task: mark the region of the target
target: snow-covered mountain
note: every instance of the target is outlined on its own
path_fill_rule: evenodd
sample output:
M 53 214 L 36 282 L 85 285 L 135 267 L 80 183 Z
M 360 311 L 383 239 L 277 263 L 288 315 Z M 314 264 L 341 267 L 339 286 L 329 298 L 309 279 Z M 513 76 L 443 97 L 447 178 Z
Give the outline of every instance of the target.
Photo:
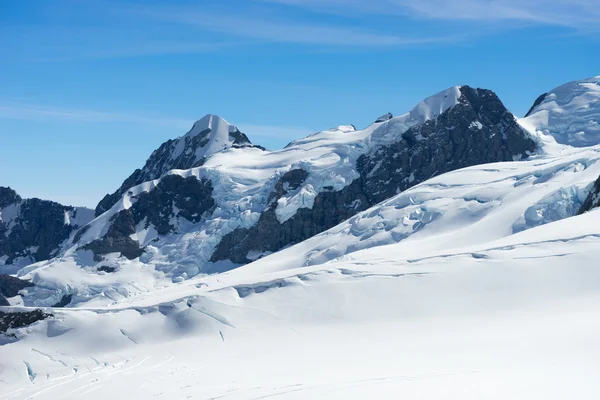
M 229 148 L 213 153 L 197 168 L 169 171 L 161 177 L 129 188 L 112 207 L 77 233 L 56 259 L 27 266 L 19 271 L 19 278 L 33 282 L 8 300 L 14 305 L 49 305 L 60 302 L 72 308 L 13 307 L 0 309 L 0 329 L 12 334 L 0 340 L 0 399 L 134 397 L 255 399 L 260 398 L 407 398 L 592 399 L 599 392 L 600 306 L 600 212 L 598 206 L 600 143 L 588 146 L 561 143 L 563 131 L 538 118 L 545 101 L 540 99 L 526 118 L 516 120 L 490 91 L 459 86 L 435 95 L 401 117 L 383 116 L 364 131 L 345 126 L 310 136 L 274 153 L 251 147 Z M 566 85 L 574 91 L 554 90 L 557 105 L 589 99 L 578 107 L 563 107 L 560 121 L 580 126 L 582 137 L 593 137 L 596 126 L 582 122 L 599 119 L 600 113 L 582 113 L 580 108 L 593 108 L 594 98 L 579 89 L 596 90 L 587 80 Z M 336 211 L 348 218 L 333 227 Z M 232 261 L 251 262 L 233 269 Z M 255 249 L 255 237 L 267 245 Z M 11 279 L 11 287 L 27 285 Z M 276 242 L 286 236 L 287 245 Z
M 260 147 L 252 145 L 246 135 L 240 132 L 239 129 L 218 116 L 208 114 L 194 124 L 189 132 L 179 138 L 165 142 L 151 155 L 142 169 L 137 169 L 127 178 L 116 192 L 106 195 L 100 202 L 96 208 L 96 216 L 100 215 L 114 205 L 128 189 L 141 183 L 159 178 L 167 172 L 174 169 L 188 169 L 202 165 L 208 157 L 215 153 L 229 148 Z
M 564 144 L 576 147 L 582 147 L 600 144 L 600 76 L 568 83 L 540 96 L 536 101 L 524 119 L 520 120 L 523 125 L 553 138 L 560 144 Z
M 125 293 L 149 290 L 164 280 L 178 282 L 200 274 L 227 270 L 304 240 L 334 226 L 359 212 L 391 196 L 441 173 L 480 163 L 521 159 L 535 151 L 536 145 L 492 91 L 463 86 L 451 88 L 427 99 L 402 116 L 382 118 L 364 130 L 355 130 L 350 125 L 318 133 L 292 143 L 282 150 L 269 152 L 253 146 L 233 146 L 233 141 L 221 147 L 223 137 L 236 130 L 216 116 L 208 116 L 199 121 L 190 133 L 167 146 L 168 157 L 152 155 L 145 168 L 152 177 L 159 173 L 156 165 L 174 165 L 155 161 L 180 159 L 182 154 L 194 154 L 182 145 L 202 137 L 201 156 L 192 156 L 189 160 L 201 160 L 201 166 L 184 170 L 171 170 L 161 177 L 127 189 L 118 202 L 75 235 L 72 246 L 57 258 L 21 271 L 29 274 L 36 284 L 24 298 L 26 304 L 49 306 L 64 301 L 71 305 L 89 301 L 110 303 Z M 107 269 L 128 274 L 137 269 L 149 271 L 147 285 L 141 284 L 135 273 L 115 287 L 106 283 L 107 278 L 97 277 L 99 270 Z M 74 278 L 82 273 L 91 275 L 98 285 Z M 217 151 L 211 153 L 211 143 L 219 143 Z M 209 121 L 214 130 L 203 129 Z M 64 279 L 57 279 L 56 270 Z
M 76 230 L 85 225 L 93 219 L 93 211 L 82 207 L 65 206 L 51 201 L 36 199 L 22 199 L 12 188 L 0 187 L 0 271 L 7 271 L 14 272 L 14 269 L 39 261 L 46 260 L 58 254 L 62 245 Z M 13 269 L 6 266 L 13 266 Z

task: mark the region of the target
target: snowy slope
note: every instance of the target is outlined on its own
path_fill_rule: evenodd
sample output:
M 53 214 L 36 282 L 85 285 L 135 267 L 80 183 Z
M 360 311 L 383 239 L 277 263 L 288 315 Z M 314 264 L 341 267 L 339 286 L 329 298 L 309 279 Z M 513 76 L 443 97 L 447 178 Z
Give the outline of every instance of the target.
M 600 147 L 576 149 L 557 155 L 542 155 L 527 161 L 500 163 L 473 167 L 451 172 L 429 180 L 353 217 L 337 226 L 299 244 L 252 263 L 254 271 L 271 272 L 285 268 L 315 265 L 338 259 L 351 259 L 356 251 L 397 243 L 399 251 L 414 258 L 441 253 L 449 249 L 478 245 L 544 224 L 575 215 L 581 206 L 594 181 L 600 176 Z M 199 251 L 214 242 L 216 238 L 208 233 L 201 236 L 191 233 L 184 240 L 176 239 L 162 250 L 135 260 L 127 261 L 120 259 L 113 262 L 118 271 L 112 274 L 95 274 L 96 264 L 90 260 L 90 267 L 82 268 L 68 252 L 63 258 L 22 270 L 20 276 L 33 279 L 37 287 L 27 289 L 26 301 L 46 306 L 57 303 L 66 293 L 77 293 L 73 303 L 88 302 L 98 305 L 107 305 L 133 297 L 152 293 L 158 287 L 169 285 L 174 268 L 195 275 L 193 268 L 198 268 L 202 255 Z M 183 256 L 192 250 L 196 252 L 193 256 Z M 75 252 L 74 257 L 82 257 Z
M 282 268 L 275 272 L 261 272 L 251 264 L 224 274 L 205 277 L 109 307 L 54 310 L 56 317 L 16 331 L 19 341 L 0 346 L 2 399 L 148 398 L 249 399 L 272 397 L 287 399 L 361 399 L 366 398 L 487 399 L 594 399 L 600 388 L 596 375 L 600 372 L 600 271 L 595 263 L 600 255 L 600 212 L 594 211 L 586 215 L 570 218 L 465 249 L 447 247 L 443 255 L 429 257 L 427 244 L 414 243 L 411 255 L 397 244 L 353 253 L 353 259 L 301 268 Z
M 541 96 L 525 118 L 520 121 L 522 125 L 529 129 L 554 138 L 557 143 L 578 147 L 600 144 L 600 76 L 572 82 L 561 86 Z
M 429 255 L 442 253 L 448 249 L 478 245 L 544 224 L 576 215 L 596 179 L 600 176 L 600 145 L 590 148 L 565 150 L 560 154 L 539 156 L 527 161 L 501 163 L 472 167 L 452 172 L 433 178 L 357 215 L 329 230 L 271 256 L 255 262 L 253 266 L 263 271 L 271 271 L 292 266 L 299 267 L 325 263 L 339 258 L 352 259 L 352 252 L 398 243 L 403 254 L 418 258 L 425 254 Z

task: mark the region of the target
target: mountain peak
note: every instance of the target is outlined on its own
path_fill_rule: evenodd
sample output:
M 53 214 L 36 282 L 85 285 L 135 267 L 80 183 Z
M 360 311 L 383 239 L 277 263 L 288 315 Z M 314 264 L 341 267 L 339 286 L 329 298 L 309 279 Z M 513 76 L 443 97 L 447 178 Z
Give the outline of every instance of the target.
M 201 132 L 208 129 L 215 131 L 226 129 L 229 132 L 233 132 L 238 129 L 223 118 L 217 115 L 213 114 L 206 114 L 205 116 L 195 122 L 192 127 L 190 131 L 183 136 L 195 136 Z
M 0 210 L 4 208 L 9 205 L 16 203 L 22 200 L 20 196 L 14 190 L 9 187 L 4 187 L 0 186 Z
M 560 86 L 539 97 L 525 117 L 520 120 L 521 124 L 530 130 L 545 135 L 553 137 L 557 143 L 578 147 L 585 147 L 600 144 L 600 76 L 571 82 Z
M 183 136 L 167 141 L 151 154 L 143 168 L 137 170 L 125 180 L 119 189 L 114 193 L 104 197 L 96 208 L 96 216 L 104 212 L 114 205 L 123 194 L 130 188 L 141 183 L 159 178 L 167 172 L 174 169 L 189 169 L 203 165 L 207 158 L 218 152 L 231 148 L 254 147 L 247 136 L 236 127 L 217 115 L 207 114 L 193 124 L 192 128 Z

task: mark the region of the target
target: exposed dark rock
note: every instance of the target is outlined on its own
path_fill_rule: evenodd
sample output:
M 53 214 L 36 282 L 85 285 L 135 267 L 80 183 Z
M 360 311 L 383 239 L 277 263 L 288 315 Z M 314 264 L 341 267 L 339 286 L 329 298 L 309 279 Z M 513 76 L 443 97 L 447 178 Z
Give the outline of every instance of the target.
M 12 204 L 14 204 L 21 201 L 22 199 L 16 192 L 9 187 L 1 187 L 0 185 L 0 209 L 4 208 Z
M 24 327 L 32 324 L 38 321 L 43 320 L 47 318 L 52 317 L 52 314 L 46 313 L 39 309 L 31 311 L 11 311 L 7 312 L 3 311 L 0 311 L 0 333 L 6 333 L 10 328 L 14 329 Z
M 531 108 L 530 108 L 525 116 L 526 117 L 527 117 L 533 112 L 535 108 L 543 102 L 546 98 L 548 94 L 549 93 L 544 93 L 537 98 Z
M 101 272 L 112 273 L 113 273 L 117 270 L 116 269 L 115 267 L 107 266 L 102 266 L 97 269 L 97 270 Z
M 280 179 L 275 186 L 274 191 L 269 195 L 268 202 L 269 203 L 274 200 L 278 200 L 279 199 L 290 191 L 292 191 L 300 187 L 304 182 L 308 176 L 308 172 L 302 169 L 294 169 L 285 173 Z
M 122 256 L 132 259 L 139 257 L 143 252 L 138 242 L 130 238 L 131 234 L 135 233 L 137 225 L 144 222 L 146 228 L 152 225 L 160 236 L 174 232 L 175 228 L 171 223 L 172 218 L 177 217 L 184 218 L 192 222 L 199 222 L 209 212 L 213 209 L 215 202 L 211 195 L 213 190 L 211 182 L 206 179 L 199 180 L 194 176 L 184 178 L 178 175 L 169 175 L 162 178 L 155 188 L 138 196 L 133 204 L 129 209 L 121 211 L 113 216 L 107 234 L 103 237 L 85 245 L 82 249 L 94 251 L 96 261 L 101 261 L 101 255 L 116 252 L 120 252 Z
M 595 182 L 591 190 L 578 212 L 578 215 L 584 213 L 600 206 L 600 176 Z
M 101 255 L 118 252 L 123 256 L 129 259 L 134 259 L 142 255 L 143 251 L 136 240 L 131 239 L 130 235 L 134 233 L 136 224 L 130 210 L 123 210 L 113 216 L 107 234 L 103 237 L 92 242 L 82 247 L 83 250 L 91 250 L 94 254 L 94 261 L 102 261 Z
M 60 301 L 53 305 L 52 307 L 59 308 L 66 307 L 72 300 L 72 294 L 67 294 L 63 296 Z
M 78 212 L 85 212 L 85 210 L 59 204 L 55 202 L 35 198 L 22 200 L 11 188 L 0 188 L 0 210 L 10 207 L 15 207 L 10 212 L 15 214 L 8 220 L 4 218 L 0 219 L 0 257 L 7 256 L 6 264 L 11 264 L 17 257 L 29 257 L 34 261 L 41 261 L 47 259 L 56 254 L 60 246 L 78 226 L 66 221 L 65 214 L 70 213 L 75 217 Z
M 434 176 L 457 169 L 478 164 L 512 160 L 526 155 L 537 148 L 535 144 L 518 125 L 514 117 L 503 105 L 493 92 L 463 86 L 458 104 L 434 119 L 408 130 L 393 144 L 377 148 L 359 158 L 356 166 L 361 176 L 341 191 L 334 192 L 327 190 L 318 194 L 311 209 L 301 207 L 294 216 L 282 223 L 277 220 L 275 212 L 276 202 L 271 203 L 269 207 L 260 217 L 256 225 L 250 228 L 238 228 L 223 237 L 212 256 L 211 262 L 228 259 L 236 263 L 246 263 L 250 261 L 247 256 L 250 251 L 277 251 L 284 247 L 300 242 L 336 225 L 361 211 Z M 284 175 L 275 187 L 269 199 L 279 199 L 284 193 L 283 189 L 288 177 Z M 289 174 L 298 175 L 297 183 L 302 184 L 307 177 L 293 169 Z
M 379 117 L 375 120 L 375 124 L 376 123 L 384 122 L 393 118 L 393 114 L 391 113 L 387 113 Z
M 6 298 L 2 295 L 0 293 L 0 306 L 10 306 L 10 304 Z
M 211 258 L 212 262 L 228 259 L 235 263 L 247 263 L 251 261 L 247 258 L 248 252 L 254 250 L 275 252 L 286 246 L 298 243 L 325 230 L 338 224 L 368 207 L 368 198 L 357 180 L 343 190 L 335 192 L 321 192 L 315 199 L 313 208 L 300 208 L 296 214 L 282 224 L 278 221 L 275 213 L 276 203 L 272 204 L 270 208 L 261 215 L 256 225 L 250 228 L 239 228 L 224 236 L 216 248 Z
M 33 286 L 33 283 L 29 281 L 10 276 L 11 275 L 0 274 L 0 295 L 4 295 L 4 296 L 9 298 L 18 295 L 19 291 L 27 287 Z
M 73 243 L 77 243 L 86 232 L 90 229 L 90 225 L 85 225 L 87 226 L 84 226 L 76 232 L 73 239 Z
M 373 152 L 360 157 L 357 162 L 361 185 L 369 200 L 369 205 L 374 205 L 434 176 L 469 166 L 502 161 L 511 161 L 516 157 L 526 156 L 536 148 L 535 142 L 526 135 L 517 123 L 514 117 L 504 106 L 492 91 L 462 86 L 458 104 L 441 114 L 438 118 L 428 121 L 405 132 L 399 140 L 388 146 L 380 147 Z
M 252 145 L 249 139 L 245 134 L 241 132 L 236 128 L 237 129 L 233 132 L 229 132 L 230 139 L 231 139 L 234 146 L 238 147 L 243 147 L 248 145 Z

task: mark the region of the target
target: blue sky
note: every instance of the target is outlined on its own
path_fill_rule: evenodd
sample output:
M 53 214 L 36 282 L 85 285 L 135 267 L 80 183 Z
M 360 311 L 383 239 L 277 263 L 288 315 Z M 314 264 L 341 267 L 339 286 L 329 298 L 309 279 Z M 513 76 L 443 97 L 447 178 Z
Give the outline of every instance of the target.
M 253 142 L 274 149 L 314 131 L 351 123 L 363 128 L 384 112 L 404 113 L 423 98 L 454 85 L 466 84 L 493 89 L 515 114 L 522 117 L 538 95 L 568 81 L 600 74 L 600 8 L 595 0 L 339 0 L 232 0 L 228 1 L 4 0 L 0 4 L 0 185 L 12 187 L 26 197 L 41 197 L 69 204 L 94 206 L 105 193 L 111 192 L 164 141 L 184 134 L 194 121 L 211 112 L 241 127 Z

